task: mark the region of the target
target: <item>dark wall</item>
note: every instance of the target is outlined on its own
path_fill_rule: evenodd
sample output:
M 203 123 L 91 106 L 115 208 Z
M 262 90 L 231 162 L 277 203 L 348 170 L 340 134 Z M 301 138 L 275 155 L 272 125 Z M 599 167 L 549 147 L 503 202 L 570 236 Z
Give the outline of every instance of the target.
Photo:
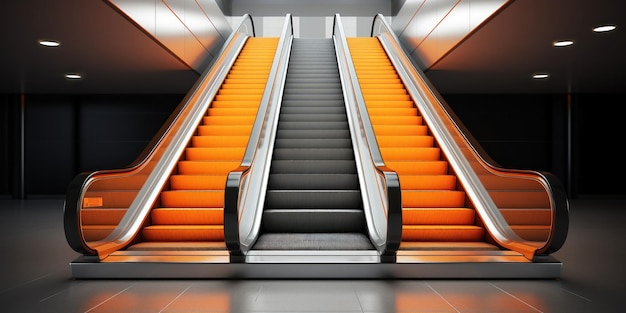
M 185 95 L 94 95 L 74 96 L 52 95 L 26 95 L 22 100 L 17 95 L 0 95 L 0 196 L 19 196 L 20 176 L 20 111 L 24 109 L 24 150 L 25 172 L 23 184 L 26 196 L 41 195 L 64 195 L 70 180 L 80 172 L 124 167 L 135 160 Z M 626 176 L 626 167 L 622 164 L 621 143 L 624 132 L 621 111 L 614 104 L 615 95 L 544 95 L 470 95 L 448 94 L 443 97 L 470 132 L 495 161 L 504 167 L 545 171 L 555 174 L 571 192 L 570 196 L 604 196 L 625 195 L 620 178 Z
M 23 98 L 12 96 L 4 96 L 0 113 L 0 121 L 4 122 L 0 128 L 0 145 L 4 148 L 0 158 L 0 173 L 2 177 L 0 184 L 0 196 L 8 196 L 19 197 L 19 186 L 23 186 L 24 196 L 64 195 L 69 182 L 80 172 L 125 167 L 137 158 L 185 95 L 83 95 L 79 96 L 59 95 L 27 95 Z M 21 167 L 20 138 L 18 121 L 23 117 L 24 123 L 24 179 L 13 172 Z
M 555 107 L 562 106 L 564 115 L 567 102 L 555 100 L 553 96 L 534 95 L 445 95 L 444 98 L 471 133 L 495 161 L 502 166 L 507 168 L 530 169 L 554 172 L 562 172 L 561 163 L 554 164 L 552 155 L 564 151 L 566 143 L 566 126 L 559 122 L 560 128 L 555 128 L 555 122 L 559 116 L 555 114 Z M 557 139 L 552 135 L 558 133 Z
M 591 195 L 626 195 L 624 179 L 626 175 L 626 164 L 622 153 L 626 131 L 626 125 L 622 107 L 624 95 L 594 94 L 585 94 L 575 98 L 573 102 L 573 136 L 578 139 L 573 144 L 574 168 L 574 179 L 577 183 L 575 192 Z
M 613 99 L 619 99 L 619 95 L 594 95 L 590 94 L 570 95 L 469 95 L 449 94 L 443 96 L 450 107 L 481 145 L 496 162 L 507 168 L 528 169 L 551 172 L 559 178 L 569 192 L 571 197 L 588 196 L 626 196 L 623 185 L 618 179 L 626 176 L 626 167 L 622 165 L 620 150 L 621 135 L 626 133 L 622 130 L 623 118 Z

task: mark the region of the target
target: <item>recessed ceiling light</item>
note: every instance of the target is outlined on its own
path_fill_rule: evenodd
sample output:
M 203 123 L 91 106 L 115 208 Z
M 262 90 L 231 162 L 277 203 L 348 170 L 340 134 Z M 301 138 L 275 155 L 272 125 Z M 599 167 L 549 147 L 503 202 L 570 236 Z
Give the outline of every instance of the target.
M 606 32 L 611 31 L 617 28 L 616 27 L 615 25 L 603 25 L 601 26 L 596 27 L 592 30 L 595 32 Z
M 574 41 L 570 40 L 561 40 L 553 42 L 553 46 L 558 47 L 563 47 L 570 46 L 574 44 Z
M 79 74 L 75 73 L 69 73 L 64 76 L 68 79 L 77 80 L 75 79 L 80 79 L 83 77 Z
M 549 74 L 545 73 L 536 73 L 532 75 L 533 79 L 545 79 L 549 78 Z
M 39 40 L 39 44 L 46 47 L 57 47 L 61 44 L 60 43 L 59 41 L 51 40 Z

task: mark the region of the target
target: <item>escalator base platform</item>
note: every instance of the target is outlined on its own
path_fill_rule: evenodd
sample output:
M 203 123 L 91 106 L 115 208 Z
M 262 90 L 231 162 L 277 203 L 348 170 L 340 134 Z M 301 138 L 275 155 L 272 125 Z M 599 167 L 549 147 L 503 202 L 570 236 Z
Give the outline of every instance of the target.
M 164 259 L 145 262 L 136 259 L 123 262 L 102 262 L 81 256 L 70 262 L 71 275 L 77 279 L 232 279 L 236 280 L 247 279 L 413 279 L 556 279 L 561 277 L 562 263 L 550 255 L 539 260 L 525 262 L 481 259 L 415 260 L 398 258 L 398 263 L 230 263 L 222 258 L 217 258 L 184 262 Z

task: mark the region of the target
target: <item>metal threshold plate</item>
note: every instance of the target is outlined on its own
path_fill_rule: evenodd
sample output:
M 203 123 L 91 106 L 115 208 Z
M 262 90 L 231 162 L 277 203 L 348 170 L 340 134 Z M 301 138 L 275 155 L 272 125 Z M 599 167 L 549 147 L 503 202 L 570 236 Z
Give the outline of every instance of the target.
M 246 253 L 246 263 L 317 263 L 321 264 L 326 263 L 380 263 L 380 258 L 377 250 L 251 250 Z

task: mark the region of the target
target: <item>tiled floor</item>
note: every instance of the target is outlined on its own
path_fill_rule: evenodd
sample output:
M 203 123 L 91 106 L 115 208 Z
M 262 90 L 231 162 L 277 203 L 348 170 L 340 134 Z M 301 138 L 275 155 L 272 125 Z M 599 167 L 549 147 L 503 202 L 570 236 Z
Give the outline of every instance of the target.
M 34 199 L 30 200 L 0 200 L 0 263 L 0 312 L 293 312 L 556 312 L 626 312 L 626 289 L 624 285 L 626 252 L 624 240 L 626 233 L 626 199 L 571 199 L 569 236 L 563 248 L 553 255 L 564 263 L 562 278 L 557 280 L 341 280 L 76 280 L 71 277 L 68 263 L 78 255 L 65 242 L 62 215 L 63 199 Z

